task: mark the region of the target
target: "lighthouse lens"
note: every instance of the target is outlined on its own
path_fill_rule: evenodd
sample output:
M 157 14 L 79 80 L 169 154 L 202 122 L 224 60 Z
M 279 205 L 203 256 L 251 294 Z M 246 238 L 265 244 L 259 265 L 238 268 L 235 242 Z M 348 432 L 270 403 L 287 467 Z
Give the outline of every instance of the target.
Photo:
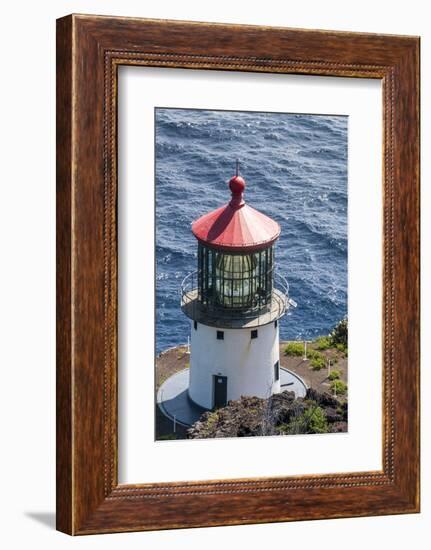
M 257 263 L 254 255 L 228 255 L 220 254 L 217 260 L 216 266 L 216 289 L 221 305 L 229 307 L 238 307 L 251 306 L 256 287 L 255 283 Z
M 257 253 L 236 255 L 218 253 L 217 256 L 215 274 L 215 287 L 218 304 L 226 308 L 245 309 L 255 308 L 261 306 L 264 295 L 262 283 L 268 280 L 267 274 L 268 264 L 266 254 L 263 260 L 261 253 Z
M 208 248 L 201 245 L 198 251 L 198 275 L 199 301 L 208 308 L 220 310 L 220 314 L 229 314 L 229 311 L 248 310 L 257 310 L 268 305 L 271 301 L 272 289 L 272 279 L 273 251 L 272 247 L 260 251 L 247 254 L 232 254 Z

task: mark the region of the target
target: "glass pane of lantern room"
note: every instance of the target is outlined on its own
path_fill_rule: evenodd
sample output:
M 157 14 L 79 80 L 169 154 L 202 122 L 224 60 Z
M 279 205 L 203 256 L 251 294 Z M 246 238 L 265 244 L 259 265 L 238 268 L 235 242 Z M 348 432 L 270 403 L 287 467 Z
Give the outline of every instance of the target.
M 255 292 L 256 284 L 255 280 L 256 274 L 256 259 L 254 254 L 233 255 L 229 254 L 218 254 L 216 266 L 216 281 L 218 298 L 221 305 L 228 307 L 248 307 L 252 305 Z

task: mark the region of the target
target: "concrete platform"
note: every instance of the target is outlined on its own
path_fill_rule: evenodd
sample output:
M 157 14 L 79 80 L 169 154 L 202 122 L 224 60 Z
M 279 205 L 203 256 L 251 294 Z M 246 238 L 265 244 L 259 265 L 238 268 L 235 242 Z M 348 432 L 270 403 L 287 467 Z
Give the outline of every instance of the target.
M 189 376 L 189 369 L 185 369 L 176 373 L 167 379 L 160 387 L 157 394 L 157 404 L 164 415 L 182 425 L 188 427 L 195 423 L 206 410 L 193 402 L 188 396 Z M 304 397 L 306 393 L 307 387 L 301 378 L 292 372 L 282 367 L 280 369 L 280 379 L 282 391 L 287 390 L 295 392 L 296 397 Z

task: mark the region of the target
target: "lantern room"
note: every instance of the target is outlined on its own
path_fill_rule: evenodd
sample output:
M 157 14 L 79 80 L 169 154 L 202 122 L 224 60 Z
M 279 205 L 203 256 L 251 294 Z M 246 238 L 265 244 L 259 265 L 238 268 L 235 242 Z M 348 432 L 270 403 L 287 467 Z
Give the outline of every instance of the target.
M 198 248 L 198 299 L 205 308 L 212 309 L 223 308 L 234 313 L 255 311 L 267 306 L 271 302 L 273 274 L 273 246 L 254 252 L 233 253 L 212 248 L 199 243 Z
M 286 280 L 275 272 L 275 257 L 274 246 L 280 234 L 280 226 L 276 221 L 248 205 L 243 198 L 246 186 L 244 179 L 239 174 L 237 165 L 236 175 L 229 180 L 231 198 L 228 203 L 213 211 L 203 215 L 192 223 L 192 231 L 198 242 L 198 260 L 197 271 L 190 274 L 184 279 L 182 287 L 182 309 L 191 319 L 214 326 L 222 326 L 239 328 L 244 325 L 263 324 L 273 321 L 284 314 L 289 304 L 287 296 L 288 288 Z

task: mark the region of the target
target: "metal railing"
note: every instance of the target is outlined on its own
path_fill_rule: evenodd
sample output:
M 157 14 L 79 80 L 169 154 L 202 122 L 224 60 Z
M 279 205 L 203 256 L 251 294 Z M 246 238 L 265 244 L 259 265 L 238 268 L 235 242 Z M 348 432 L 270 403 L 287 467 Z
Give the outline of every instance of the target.
M 274 272 L 273 285 L 270 302 L 264 306 L 247 309 L 240 309 L 204 304 L 199 300 L 198 289 L 198 277 L 197 270 L 188 274 L 182 281 L 180 290 L 181 302 L 181 307 L 184 313 L 191 319 L 216 325 L 219 325 L 228 323 L 234 325 L 248 324 L 254 320 L 253 326 L 257 326 L 271 322 L 282 317 L 291 306 L 296 307 L 296 302 L 289 298 L 289 285 L 286 278 L 277 271 Z

